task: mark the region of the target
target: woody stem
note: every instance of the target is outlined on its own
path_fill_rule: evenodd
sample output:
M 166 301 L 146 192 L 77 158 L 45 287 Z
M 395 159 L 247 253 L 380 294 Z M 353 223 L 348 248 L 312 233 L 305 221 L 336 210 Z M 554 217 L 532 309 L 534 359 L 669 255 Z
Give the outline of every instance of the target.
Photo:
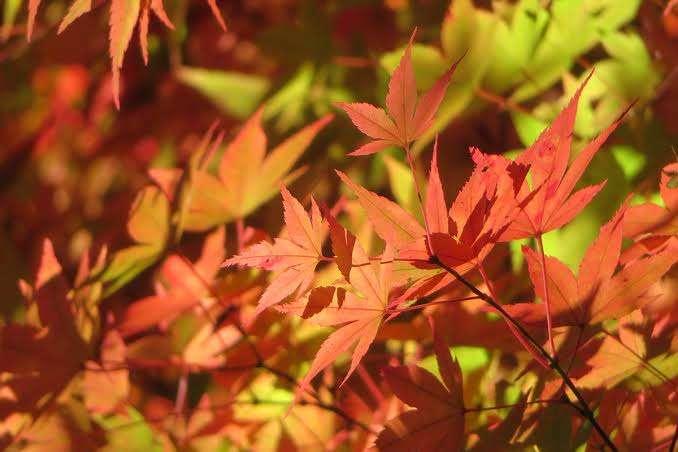
M 516 320 L 491 296 L 482 291 L 453 268 L 444 263 L 434 255 L 430 259 L 431 263 L 435 264 L 449 273 L 465 286 L 473 293 L 501 314 L 530 344 L 536 350 L 540 353 L 552 369 L 556 371 L 564 383 L 574 395 L 577 400 L 578 404 L 573 404 L 578 410 L 583 417 L 587 419 L 610 450 L 614 452 L 618 452 L 617 448 L 611 440 L 609 436 L 602 427 L 596 420 L 593 411 L 588 404 L 565 370 L 560 365 L 557 360 L 548 353 L 541 344 L 539 344 L 525 328 Z

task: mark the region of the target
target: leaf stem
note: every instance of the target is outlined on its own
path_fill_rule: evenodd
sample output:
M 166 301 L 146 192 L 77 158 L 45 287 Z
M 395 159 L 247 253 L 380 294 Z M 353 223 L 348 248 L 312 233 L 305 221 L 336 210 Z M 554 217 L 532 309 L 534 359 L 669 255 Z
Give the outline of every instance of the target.
M 464 409 L 464 413 L 484 412 L 485 411 L 497 410 L 511 408 L 519 406 L 538 404 L 547 404 L 551 403 L 556 404 L 570 404 L 569 401 L 558 399 L 542 399 L 538 400 L 528 401 L 512 404 L 500 405 L 486 407 L 466 408 Z
M 428 251 L 430 255 L 434 254 L 432 247 L 431 240 L 431 235 L 429 226 L 424 207 L 422 192 L 416 174 L 415 161 L 411 151 L 409 142 L 404 148 L 412 175 L 418 200 L 419 207 L 424 223 L 426 234 L 426 242 Z
M 463 297 L 457 298 L 437 300 L 421 304 L 418 304 L 402 308 L 394 309 L 388 312 L 395 314 L 400 313 L 407 312 L 420 309 L 423 309 L 430 306 L 455 302 L 459 302 L 473 300 L 478 299 L 478 297 L 474 295 L 474 296 Z
M 552 327 L 551 308 L 550 303 L 549 292 L 546 273 L 547 273 L 544 247 L 541 233 L 536 236 L 540 256 L 542 271 L 542 282 L 544 290 L 544 303 L 546 315 L 548 337 L 551 355 L 556 357 L 556 350 L 553 338 Z
M 566 371 L 561 367 L 557 360 L 546 351 L 519 322 L 512 317 L 493 297 L 478 289 L 475 285 L 465 278 L 454 269 L 444 263 L 434 255 L 431 257 L 430 261 L 448 272 L 482 300 L 499 312 L 530 344 L 559 376 L 574 395 L 577 400 L 578 404 L 570 402 L 590 423 L 610 450 L 614 452 L 618 452 L 617 448 L 611 440 L 609 436 L 597 421 L 593 412 L 581 393 L 570 378 Z

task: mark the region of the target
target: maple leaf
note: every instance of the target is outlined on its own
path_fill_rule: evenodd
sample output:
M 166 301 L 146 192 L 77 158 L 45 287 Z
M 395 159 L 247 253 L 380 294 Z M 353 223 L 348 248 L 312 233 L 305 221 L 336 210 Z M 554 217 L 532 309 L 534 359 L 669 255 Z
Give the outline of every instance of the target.
M 474 169 L 469 179 L 458 194 L 448 212 L 449 235 L 453 238 L 460 248 L 458 253 L 447 253 L 449 238 L 436 245 L 436 233 L 431 236 L 433 249 L 441 260 L 451 266 L 457 266 L 472 258 L 477 263 L 482 262 L 505 231 L 519 214 L 524 204 L 530 200 L 530 194 L 520 199 L 518 189 L 523 183 L 528 170 L 528 165 L 510 161 L 502 156 L 488 155 L 475 148 L 471 148 L 471 154 L 474 164 Z
M 350 243 L 352 245 L 350 267 L 347 280 L 348 286 L 345 292 L 335 292 L 332 300 L 322 311 L 309 319 L 314 323 L 324 326 L 342 326 L 336 330 L 324 341 L 311 364 L 309 370 L 300 383 L 297 398 L 302 391 L 307 389 L 312 379 L 335 361 L 339 355 L 353 349 L 350 366 L 341 383 L 346 382 L 356 368 L 374 340 L 381 325 L 383 317 L 387 313 L 393 266 L 393 258 L 392 249 L 387 246 L 379 261 L 372 261 L 359 243 L 335 222 L 331 226 L 342 230 L 330 235 L 334 238 L 343 235 L 351 239 L 336 244 L 337 247 Z
M 200 370 L 217 368 L 224 365 L 226 359 L 224 352 L 234 346 L 243 339 L 243 333 L 234 325 L 230 324 L 216 328 L 210 323 L 206 323 L 191 339 L 186 345 L 182 354 L 182 365 L 187 366 L 192 369 Z
M 529 167 L 525 164 L 513 162 L 501 156 L 487 155 L 472 147 L 471 152 L 475 166 L 472 174 L 448 211 L 437 163 L 438 149 L 437 139 L 434 145 L 425 204 L 423 208 L 426 228 L 422 227 L 414 217 L 397 204 L 362 187 L 339 171 L 337 173 L 341 179 L 357 196 L 376 232 L 386 243 L 395 248 L 398 261 L 410 264 L 398 270 L 398 281 L 414 283 L 394 301 L 396 307 L 409 300 L 425 296 L 455 282 L 457 278 L 440 267 L 440 262 L 462 274 L 471 270 L 481 263 L 527 202 L 535 195 L 529 192 L 521 198 L 518 193 L 523 183 Z
M 55 255 L 51 241 L 44 240 L 41 257 L 36 271 L 33 286 L 21 281 L 20 286 L 27 299 L 26 324 L 11 323 L 3 326 L 0 332 L 0 372 L 12 377 L 2 381 L 0 388 L 5 395 L 0 402 L 0 418 L 5 418 L 8 414 L 18 412 L 37 412 L 57 396 L 80 370 L 89 352 L 89 344 L 84 340 L 81 329 L 77 322 L 79 308 L 68 295 L 70 290 L 66 281 L 62 274 L 62 268 Z
M 583 90 L 593 73 L 593 71 L 577 90 L 568 104 L 547 129 L 543 131 L 534 143 L 517 158 L 515 162 L 529 165 L 532 185 L 533 196 L 500 239 L 505 241 L 541 235 L 551 230 L 559 228 L 570 222 L 595 196 L 604 187 L 605 182 L 583 188 L 572 194 L 572 191 L 593 158 L 607 139 L 623 120 L 628 109 L 616 120 L 583 148 L 569 166 L 574 123 L 579 99 Z M 520 192 L 524 195 L 530 190 L 526 183 Z
M 127 232 L 135 244 L 116 252 L 106 266 L 98 276 L 99 280 L 106 285 L 104 295 L 109 295 L 117 290 L 144 270 L 156 262 L 162 253 L 169 238 L 170 207 L 168 199 L 158 187 L 148 186 L 139 191 L 130 208 L 127 225 Z
M 356 195 L 361 205 L 365 211 L 377 234 L 387 243 L 396 249 L 400 249 L 413 242 L 425 237 L 425 230 L 412 215 L 397 204 L 384 197 L 370 191 L 352 181 L 347 175 L 337 170 L 336 172 L 340 178 Z
M 678 240 L 673 237 L 666 247 L 653 254 L 647 255 L 630 262 L 615 273 L 621 251 L 623 218 L 626 212 L 626 207 L 622 207 L 618 213 L 606 224 L 601 228 L 599 236 L 587 250 L 579 268 L 578 277 L 564 264 L 554 257 L 545 256 L 545 266 L 542 266 L 537 252 L 527 247 L 523 248 L 532 282 L 537 296 L 543 299 L 548 286 L 550 301 L 550 309 L 553 326 L 583 326 L 622 316 L 637 308 L 646 301 L 644 297 L 645 292 L 663 276 L 678 260 Z M 505 306 L 506 310 L 517 319 L 530 324 L 539 324 L 545 321 L 546 312 L 541 305 L 530 303 L 519 303 Z M 545 267 L 545 278 L 543 273 Z
M 389 146 L 393 145 L 408 149 L 411 142 L 415 140 L 425 132 L 431 125 L 435 114 L 445 94 L 446 89 L 456 68 L 459 61 L 455 62 L 433 85 L 428 91 L 418 98 L 416 83 L 412 63 L 411 52 L 413 41 L 416 33 L 416 29 L 411 37 L 399 64 L 394 71 L 391 77 L 386 98 L 386 105 L 388 113 L 383 109 L 367 103 L 338 103 L 337 105 L 345 111 L 355 126 L 363 133 L 374 140 L 349 153 L 352 155 L 367 155 L 375 153 Z
M 523 205 L 531 199 L 532 193 L 524 199 L 518 198 L 518 190 L 524 180 L 528 169 L 526 165 L 513 162 L 501 156 L 489 156 L 472 147 L 471 152 L 475 166 L 470 177 L 448 210 L 437 163 L 438 151 L 437 139 L 434 147 L 424 209 L 426 229 L 409 213 L 396 204 L 359 186 L 342 173 L 338 173 L 343 182 L 347 184 L 357 196 L 376 232 L 383 240 L 396 248 L 398 258 L 410 262 L 419 268 L 437 268 L 437 264 L 428 261 L 433 256 L 460 273 L 467 272 L 484 260 L 511 222 L 519 213 Z M 448 274 L 442 277 L 442 284 L 450 284 L 455 277 Z M 435 291 L 439 286 L 431 286 Z M 420 284 L 429 284 L 425 280 Z
M 87 362 L 87 367 L 84 373 L 83 384 L 83 391 L 87 408 L 92 412 L 104 414 L 119 411 L 125 404 L 130 391 L 129 372 L 126 366 L 126 348 L 122 338 L 116 330 L 110 330 L 103 339 L 101 347 L 101 363 Z M 103 392 L 101 388 L 107 388 Z
M 220 404 L 210 399 L 209 394 L 204 394 L 187 420 L 185 428 L 182 432 L 185 436 L 183 442 L 191 448 L 197 449 L 204 448 L 206 444 L 214 444 L 214 442 L 209 442 L 210 439 L 218 438 L 224 436 L 232 439 L 237 444 L 238 435 L 237 432 L 237 422 L 234 418 L 233 413 L 233 408 L 231 404 Z M 171 411 L 166 414 L 171 416 Z
M 181 255 L 177 254 L 170 254 L 162 264 L 159 274 L 165 285 L 161 293 L 137 300 L 127 307 L 118 320 L 118 329 L 123 336 L 133 335 L 155 325 L 162 320 L 169 319 L 192 307 L 205 298 L 211 296 L 210 285 L 217 273 L 224 258 L 225 231 L 222 226 L 207 236 L 204 241 L 200 258 L 193 264 Z
M 263 112 L 261 108 L 246 122 L 233 140 L 226 147 L 221 158 L 216 176 L 207 171 L 206 167 L 212 156 L 219 147 L 221 140 L 219 136 L 211 146 L 207 142 L 211 136 L 212 128 L 206 135 L 187 174 L 183 171 L 177 169 L 161 170 L 157 169 L 152 172 L 152 178 L 169 193 L 173 193 L 179 181 L 186 180 L 182 195 L 182 204 L 181 227 L 193 231 L 202 231 L 217 225 L 244 218 L 278 193 L 281 184 L 289 184 L 299 176 L 303 170 L 289 171 L 317 135 L 332 119 L 333 115 L 327 115 L 312 123 L 286 139 L 266 154 L 267 139 L 261 124 Z
M 112 71 L 114 100 L 117 108 L 120 108 L 119 94 L 120 90 L 120 72 L 122 68 L 125 52 L 129 46 L 134 30 L 138 22 L 139 34 L 139 42 L 144 63 L 148 65 L 148 37 L 149 17 L 151 11 L 168 28 L 174 30 L 174 26 L 170 20 L 164 8 L 163 0 L 110 0 L 109 39 L 109 50 Z M 92 10 L 92 0 L 74 0 L 71 4 L 61 21 L 57 33 L 61 33 L 78 18 Z M 42 0 L 28 0 L 27 40 L 31 41 L 38 9 Z M 206 0 L 211 11 L 223 31 L 226 31 L 226 24 L 215 0 Z
M 384 379 L 398 398 L 409 405 L 415 407 L 415 410 L 407 411 L 388 422 L 376 440 L 378 450 L 391 451 L 438 450 L 444 446 L 444 450 L 459 451 L 464 450 L 465 440 L 464 432 L 465 428 L 462 376 L 458 362 L 452 357 L 448 348 L 438 333 L 434 329 L 434 348 L 439 370 L 442 378 L 442 382 L 428 371 L 415 365 L 388 367 L 383 370 Z
M 657 391 L 661 390 L 659 386 L 667 384 L 675 390 L 672 380 L 676 375 L 677 356 L 669 352 L 659 353 L 648 347 L 653 339 L 652 324 L 648 318 L 638 309 L 618 319 L 617 335 L 606 331 L 605 337 L 595 337 L 583 345 L 579 354 L 581 362 L 577 363 L 579 369 L 575 368 L 573 373 L 577 375 L 576 381 L 579 388 L 590 389 L 600 388 L 611 389 L 625 381 L 631 386 L 636 388 L 640 385 L 655 387 Z
M 262 269 L 277 272 L 276 276 L 263 293 L 256 310 L 257 315 L 269 307 L 276 305 L 295 292 L 303 295 L 309 288 L 315 276 L 315 269 L 318 264 L 325 259 L 322 253 L 322 245 L 327 234 L 328 226 L 321 216 L 320 209 L 312 197 L 311 202 L 310 217 L 306 212 L 301 204 L 291 195 L 284 185 L 281 189 L 283 199 L 284 215 L 287 228 L 287 237 L 277 237 L 273 244 L 265 241 L 260 242 L 248 248 L 241 253 L 225 261 L 224 266 L 236 265 Z
M 660 187 L 659 189 L 661 198 L 664 201 L 665 209 L 653 203 L 645 203 L 641 205 L 630 207 L 625 217 L 624 226 L 624 235 L 627 237 L 634 237 L 644 234 L 650 233 L 654 235 L 663 235 L 670 236 L 678 234 L 678 163 L 672 163 L 664 167 L 661 172 Z

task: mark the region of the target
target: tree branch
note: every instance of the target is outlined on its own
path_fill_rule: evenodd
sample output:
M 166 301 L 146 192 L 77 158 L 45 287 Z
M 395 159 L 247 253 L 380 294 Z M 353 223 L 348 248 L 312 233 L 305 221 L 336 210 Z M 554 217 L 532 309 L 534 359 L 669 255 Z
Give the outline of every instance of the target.
M 566 372 L 560 365 L 557 360 L 546 351 L 517 320 L 516 320 L 491 296 L 482 291 L 451 267 L 442 262 L 436 255 L 430 257 L 430 262 L 437 265 L 452 275 L 478 297 L 499 312 L 540 354 L 546 361 L 549 365 L 560 377 L 577 399 L 578 405 L 574 405 L 580 412 L 582 416 L 588 420 L 611 451 L 618 452 L 617 448 L 611 440 L 609 436 L 602 427 L 596 420 L 593 411 L 588 404 L 579 390 L 575 385 Z

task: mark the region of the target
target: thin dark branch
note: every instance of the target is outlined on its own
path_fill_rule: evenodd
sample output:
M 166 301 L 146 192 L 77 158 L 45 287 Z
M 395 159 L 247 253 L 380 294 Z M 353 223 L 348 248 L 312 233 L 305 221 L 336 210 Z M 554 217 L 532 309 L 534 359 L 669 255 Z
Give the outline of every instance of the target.
M 494 298 L 482 291 L 453 268 L 447 265 L 435 256 L 431 256 L 430 261 L 448 272 L 482 300 L 499 312 L 541 355 L 549 365 L 560 377 L 576 398 L 578 403 L 572 405 L 580 412 L 582 416 L 588 420 L 606 444 L 612 451 L 617 452 L 617 448 L 611 440 L 609 436 L 597 421 L 593 412 L 581 393 L 570 378 L 566 371 L 561 367 L 557 360 L 546 351 L 519 322 L 512 317 Z

